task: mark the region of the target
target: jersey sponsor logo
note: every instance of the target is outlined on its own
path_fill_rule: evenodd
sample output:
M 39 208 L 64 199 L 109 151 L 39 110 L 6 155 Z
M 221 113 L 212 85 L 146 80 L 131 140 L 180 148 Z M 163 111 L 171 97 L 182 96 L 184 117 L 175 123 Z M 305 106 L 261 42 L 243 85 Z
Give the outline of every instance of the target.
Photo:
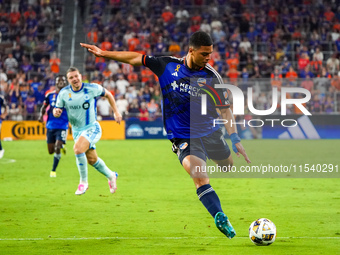
M 72 105 L 71 104 L 70 109 L 77 110 L 81 109 L 81 106 L 79 105 Z
M 180 144 L 179 148 L 182 150 L 186 149 L 188 147 L 188 143 L 187 142 L 183 142 L 185 143 Z
M 201 95 L 200 89 L 198 87 L 192 86 L 188 84 L 184 83 L 177 84 L 176 80 L 175 82 L 174 80 L 170 85 L 172 86 L 173 90 L 173 91 L 177 91 L 187 93 L 191 95 L 192 96 L 196 97 Z
M 90 105 L 90 103 L 89 102 L 85 102 L 86 103 L 83 103 L 82 107 L 84 107 L 82 108 L 86 110 L 89 109 Z

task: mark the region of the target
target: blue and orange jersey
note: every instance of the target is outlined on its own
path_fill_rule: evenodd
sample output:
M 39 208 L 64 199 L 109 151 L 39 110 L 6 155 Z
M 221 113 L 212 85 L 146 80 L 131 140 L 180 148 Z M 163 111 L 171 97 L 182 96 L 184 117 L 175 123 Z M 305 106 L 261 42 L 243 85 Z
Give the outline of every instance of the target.
M 208 64 L 199 70 L 190 69 L 187 65 L 185 58 L 167 57 L 156 57 L 143 55 L 142 60 L 143 65 L 151 69 L 158 76 L 162 94 L 162 104 L 163 120 L 166 131 L 168 135 L 168 139 L 179 138 L 197 138 L 205 136 L 214 132 L 219 129 L 218 125 L 214 127 L 213 120 L 219 117 L 216 108 L 229 108 L 228 94 L 225 90 L 215 88 L 215 84 L 222 84 L 223 82 L 221 77 L 215 69 Z M 207 114 L 201 114 L 202 103 L 202 94 L 206 94 L 207 102 Z
M 44 101 L 44 105 L 46 106 L 50 105 L 50 106 L 47 112 L 48 117 L 47 119 L 46 128 L 49 129 L 68 129 L 68 119 L 67 112 L 65 111 L 64 110 L 59 118 L 54 117 L 53 114 L 53 110 L 56 104 L 58 94 L 57 94 L 55 90 L 46 93 Z

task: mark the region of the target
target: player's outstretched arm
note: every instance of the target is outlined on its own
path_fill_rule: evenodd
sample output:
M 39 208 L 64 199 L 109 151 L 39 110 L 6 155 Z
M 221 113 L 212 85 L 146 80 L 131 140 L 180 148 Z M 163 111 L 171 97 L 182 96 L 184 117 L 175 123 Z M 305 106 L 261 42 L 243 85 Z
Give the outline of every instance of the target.
M 63 111 L 63 110 L 59 108 L 55 108 L 54 107 L 53 112 L 54 117 L 59 118 L 61 115 Z
M 40 110 L 40 113 L 38 119 L 39 122 L 43 122 L 43 117 L 46 111 L 47 105 L 43 104 Z
M 105 93 L 104 98 L 105 96 L 108 100 L 113 111 L 115 119 L 116 122 L 120 124 L 120 123 L 122 120 L 122 116 L 119 112 L 115 102 L 115 100 L 112 94 L 106 89 L 105 88 Z
M 142 65 L 142 54 L 137 52 L 125 51 L 104 51 L 97 47 L 98 46 L 82 43 L 80 43 L 81 46 L 88 49 L 88 51 L 98 57 L 102 57 L 111 59 L 117 61 L 130 64 L 134 66 L 138 66 Z
M 233 114 L 230 109 L 230 108 L 227 109 L 223 109 L 219 110 L 221 111 L 222 118 L 228 121 L 226 125 L 225 123 L 225 126 L 230 137 L 232 144 L 232 148 L 238 157 L 240 157 L 240 153 L 243 156 L 247 163 L 252 163 L 247 155 L 245 150 L 237 133 L 236 125 L 230 125 L 230 123 L 235 123 L 235 120 Z

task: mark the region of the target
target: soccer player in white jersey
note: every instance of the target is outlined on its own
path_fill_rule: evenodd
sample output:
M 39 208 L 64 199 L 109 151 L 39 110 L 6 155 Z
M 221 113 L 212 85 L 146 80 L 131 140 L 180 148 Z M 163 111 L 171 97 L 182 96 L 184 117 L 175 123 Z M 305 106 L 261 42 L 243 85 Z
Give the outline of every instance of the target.
M 75 193 L 77 195 L 81 195 L 85 193 L 88 188 L 88 173 L 87 162 L 94 167 L 94 168 L 107 177 L 111 194 L 117 190 L 116 181 L 118 174 L 110 170 L 106 165 L 103 160 L 98 157 L 95 148 L 95 143 L 99 141 L 102 133 L 101 128 L 96 119 L 97 116 L 95 103 L 96 97 L 101 96 L 107 98 L 113 110 L 115 119 L 117 123 L 121 123 L 122 117 L 116 106 L 114 98 L 110 92 L 98 84 L 92 83 L 82 83 L 82 77 L 78 69 L 74 67 L 70 67 L 67 72 L 67 79 L 70 84 L 61 90 L 58 96 L 56 105 L 52 112 L 55 117 L 60 117 L 64 109 L 67 111 L 68 118 L 72 126 L 72 132 L 75 143 L 73 149 L 76 156 L 76 161 L 80 176 L 80 182 Z

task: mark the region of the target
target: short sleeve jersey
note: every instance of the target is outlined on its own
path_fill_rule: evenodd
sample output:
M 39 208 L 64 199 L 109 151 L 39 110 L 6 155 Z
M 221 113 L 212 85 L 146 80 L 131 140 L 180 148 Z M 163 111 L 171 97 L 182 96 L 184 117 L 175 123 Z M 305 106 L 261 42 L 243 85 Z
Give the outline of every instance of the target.
M 77 91 L 73 91 L 71 84 L 61 90 L 58 95 L 57 100 L 56 107 L 66 109 L 68 117 L 73 129 L 76 131 L 81 131 L 87 129 L 91 125 L 95 123 L 97 118 L 96 103 L 96 97 L 105 95 L 105 89 L 98 84 L 94 83 L 83 83 L 81 89 Z
M 142 60 L 143 65 L 149 68 L 158 76 L 162 94 L 162 108 L 164 125 L 169 139 L 176 138 L 197 138 L 205 136 L 214 132 L 220 127 L 217 124 L 214 128 L 213 120 L 219 117 L 215 108 L 229 108 L 228 93 L 221 89 L 215 89 L 215 83 L 223 83 L 222 79 L 215 69 L 208 64 L 199 70 L 192 70 L 187 66 L 185 58 L 181 59 L 173 57 L 156 57 L 143 55 Z M 202 116 L 201 112 L 202 102 L 201 95 L 206 93 L 207 103 L 207 114 Z
M 56 105 L 57 98 L 58 96 L 58 92 L 57 94 L 55 90 L 47 93 L 43 102 L 45 106 L 51 105 L 47 112 L 48 117 L 47 119 L 46 128 L 49 129 L 68 129 L 68 121 L 67 112 L 63 111 L 62 115 L 58 118 L 54 117 L 53 114 L 53 110 Z

